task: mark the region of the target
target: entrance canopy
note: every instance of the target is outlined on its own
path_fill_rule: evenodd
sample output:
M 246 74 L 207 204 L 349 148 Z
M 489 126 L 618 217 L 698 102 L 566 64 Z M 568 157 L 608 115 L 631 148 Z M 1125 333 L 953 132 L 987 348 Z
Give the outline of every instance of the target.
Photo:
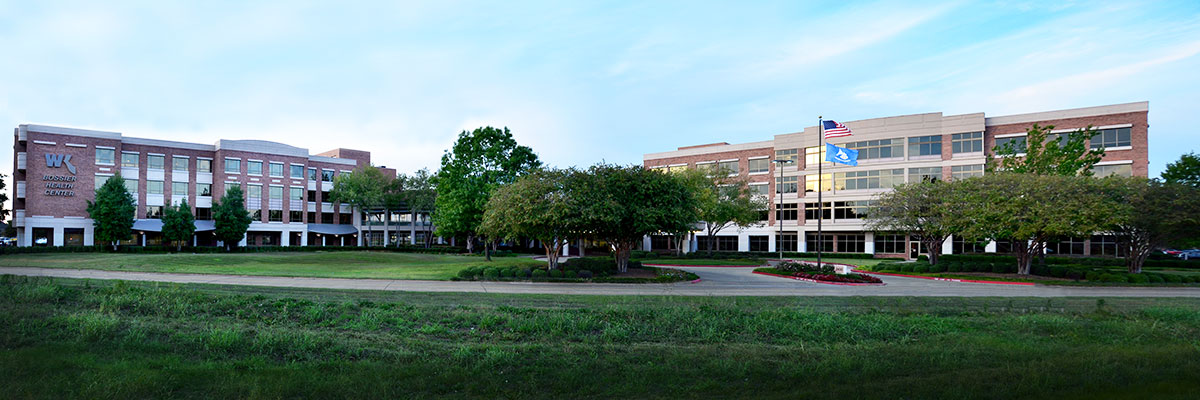
M 140 219 L 135 221 L 132 229 L 136 231 L 151 232 L 161 232 L 163 224 L 161 219 Z M 194 221 L 195 231 L 198 232 L 215 231 L 215 225 L 214 221 L 208 220 L 199 220 Z
M 352 225 L 330 224 L 324 224 L 310 223 L 308 226 L 308 232 L 311 233 L 338 235 L 355 234 L 359 231 Z

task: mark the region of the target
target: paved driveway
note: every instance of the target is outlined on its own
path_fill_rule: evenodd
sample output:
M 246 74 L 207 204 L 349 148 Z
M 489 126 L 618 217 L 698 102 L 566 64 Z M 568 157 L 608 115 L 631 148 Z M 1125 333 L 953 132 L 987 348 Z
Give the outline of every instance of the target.
M 753 267 L 675 267 L 696 273 L 702 280 L 697 283 L 647 284 L 603 284 L 504 282 L 474 282 L 286 277 L 160 273 L 14 267 L 0 267 L 0 274 L 79 278 L 259 286 L 434 292 L 541 293 L 550 294 L 645 295 L 730 296 L 964 296 L 1033 297 L 1095 296 L 1104 297 L 1200 297 L 1200 288 L 1083 287 L 1019 286 L 948 282 L 909 278 L 881 276 L 887 286 L 844 286 L 820 284 L 752 274 Z

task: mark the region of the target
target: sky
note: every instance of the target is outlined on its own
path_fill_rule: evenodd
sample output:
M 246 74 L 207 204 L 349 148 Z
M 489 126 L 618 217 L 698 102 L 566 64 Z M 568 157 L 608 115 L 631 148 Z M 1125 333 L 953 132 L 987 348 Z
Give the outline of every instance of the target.
M 544 162 L 557 167 L 640 163 L 642 155 L 692 144 L 759 141 L 814 125 L 818 115 L 841 121 L 930 112 L 1000 115 L 1141 101 L 1150 101 L 1150 175 L 1154 177 L 1182 154 L 1200 147 L 1200 73 L 1200 2 L 1052 2 L 1048 1 L 932 2 L 759 1 L 749 2 L 560 2 L 327 2 L 0 1 L 0 127 L 31 123 L 115 131 L 137 137 L 209 143 L 223 138 L 269 140 L 304 147 L 315 153 L 338 147 L 371 150 L 373 163 L 408 172 L 427 167 L 434 171 L 460 131 L 488 125 L 509 127 L 519 143 L 532 147 Z M 0 172 L 11 177 L 12 151 L 0 152 Z

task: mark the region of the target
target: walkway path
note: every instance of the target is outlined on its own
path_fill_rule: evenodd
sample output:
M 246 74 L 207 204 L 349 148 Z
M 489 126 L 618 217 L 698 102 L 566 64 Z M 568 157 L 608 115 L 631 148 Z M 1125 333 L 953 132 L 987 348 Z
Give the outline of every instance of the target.
M 753 267 L 678 267 L 698 274 L 703 279 L 698 283 L 646 284 L 606 284 L 506 282 L 472 282 L 254 276 L 162 273 L 18 267 L 0 267 L 0 274 L 77 278 L 257 286 L 432 292 L 466 292 L 550 294 L 726 296 L 985 296 L 1010 297 L 1200 297 L 1200 288 L 1014 286 L 933 281 L 922 279 L 882 276 L 886 286 L 841 286 L 812 283 L 752 274 Z

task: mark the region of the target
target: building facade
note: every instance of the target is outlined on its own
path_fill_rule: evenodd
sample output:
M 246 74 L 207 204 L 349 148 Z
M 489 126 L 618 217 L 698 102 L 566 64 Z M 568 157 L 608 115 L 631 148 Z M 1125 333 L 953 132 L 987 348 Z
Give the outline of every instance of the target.
M 340 148 L 312 155 L 307 149 L 274 142 L 255 140 L 220 140 L 213 145 L 128 137 L 122 133 L 27 124 L 14 129 L 13 212 L 12 224 L 17 230 L 17 246 L 56 246 L 93 245 L 93 223 L 86 210 L 88 201 L 93 199 L 95 189 L 119 173 L 136 202 L 135 235 L 122 244 L 151 246 L 161 244 L 161 218 L 164 207 L 187 201 L 197 219 L 193 246 L 218 246 L 213 234 L 212 206 L 231 186 L 239 186 L 245 193 L 246 207 L 255 218 L 240 245 L 279 246 L 341 246 L 362 244 L 362 218 L 347 205 L 329 202 L 334 177 L 371 163 L 370 152 Z M 386 174 L 395 175 L 395 170 L 383 168 Z
M 770 140 L 738 144 L 721 143 L 683 147 L 674 151 L 644 154 L 644 167 L 655 169 L 716 168 L 737 172 L 749 181 L 752 193 L 767 197 L 770 207 L 760 224 L 745 229 L 729 228 L 712 238 L 698 236 L 685 240 L 684 251 L 706 248 L 709 240 L 721 251 L 816 251 L 819 245 L 823 251 L 914 257 L 922 252 L 919 242 L 904 234 L 876 234 L 866 229 L 862 216 L 869 212 L 875 195 L 903 183 L 924 180 L 953 180 L 984 174 L 987 153 L 997 145 L 1010 141 L 1024 142 L 1026 130 L 1034 124 L 1055 126 L 1051 134 L 1066 133 L 1091 126 L 1098 131 L 1088 144 L 1092 148 L 1105 148 L 1106 155 L 1093 169 L 1094 175 L 1148 176 L 1148 101 L 1104 106 L 990 117 L 982 113 L 955 115 L 930 113 L 841 122 L 852 130 L 853 136 L 828 140 L 832 144 L 859 150 L 857 167 L 825 162 L 820 175 L 817 163 L 825 161 L 816 125 L 799 132 L 776 135 Z M 1067 255 L 1115 255 L 1117 246 L 1110 236 L 1096 235 L 1085 238 L 1065 238 L 1049 246 L 1048 252 Z M 940 250 L 945 254 L 1006 251 L 1007 242 L 976 243 L 953 237 Z M 657 251 L 672 250 L 673 238 L 653 235 L 644 241 L 643 248 Z M 818 186 L 823 192 L 823 212 L 817 204 Z M 774 160 L 791 160 L 779 171 Z M 818 218 L 822 219 L 824 235 L 817 236 Z

